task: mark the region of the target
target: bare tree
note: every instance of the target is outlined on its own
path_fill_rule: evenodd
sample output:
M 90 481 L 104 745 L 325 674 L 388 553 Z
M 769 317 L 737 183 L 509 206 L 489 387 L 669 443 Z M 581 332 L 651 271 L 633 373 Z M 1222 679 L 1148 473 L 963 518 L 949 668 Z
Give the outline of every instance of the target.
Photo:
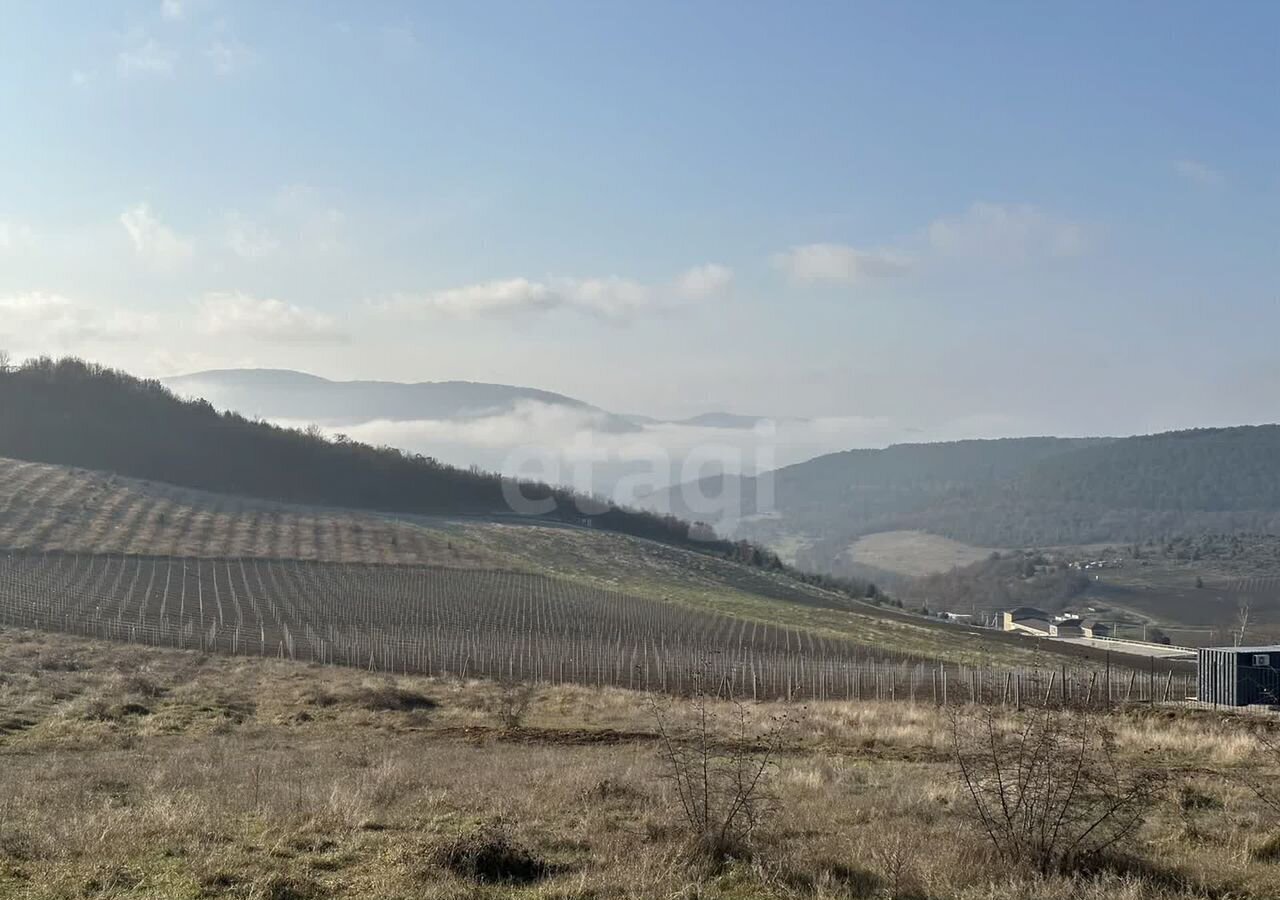
M 7 373 L 11 367 L 11 357 L 8 351 L 0 348 L 0 374 Z
M 1129 837 L 1140 826 L 1157 799 L 1163 776 L 1153 770 L 1128 768 L 1118 757 L 1112 734 L 1097 716 L 1048 709 L 1012 718 L 1011 722 L 991 707 L 982 712 L 952 713 L 951 726 L 954 756 L 976 820 L 1000 856 L 1012 864 L 1030 864 L 1044 873 L 1068 870 L 1107 851 Z
M 1240 646 L 1244 643 L 1248 626 L 1251 607 L 1251 601 L 1247 596 L 1241 598 L 1238 605 L 1237 616 L 1237 630 L 1234 635 L 1235 639 L 1235 646 Z

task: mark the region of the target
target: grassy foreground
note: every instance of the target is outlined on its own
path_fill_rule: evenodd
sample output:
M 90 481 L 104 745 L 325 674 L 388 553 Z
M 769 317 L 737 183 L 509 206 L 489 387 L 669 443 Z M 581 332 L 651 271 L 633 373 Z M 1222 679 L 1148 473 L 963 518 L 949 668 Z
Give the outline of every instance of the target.
M 950 754 L 948 718 L 932 705 L 831 703 L 795 708 L 764 704 L 748 709 L 753 727 L 770 721 L 780 734 L 778 764 L 768 783 L 775 800 L 740 857 L 718 867 L 690 861 L 683 819 L 656 731 L 652 700 L 626 691 L 511 686 L 413 678 L 372 678 L 357 671 L 106 644 L 30 632 L 0 632 L 0 897 L 242 898 L 667 897 L 1131 898 L 1280 897 L 1280 866 L 1272 839 L 1280 822 L 1246 785 L 1251 778 L 1273 776 L 1246 721 L 1169 711 L 1117 713 L 1111 723 L 1122 759 L 1172 773 L 1164 794 L 1117 863 L 1070 875 L 1039 875 L 1001 862 L 974 823 Z M 500 883 L 456 864 L 470 841 L 502 850 Z M 664 726 L 674 731 L 692 723 L 694 707 L 675 701 L 661 704 Z M 710 740 L 730 743 L 729 716 L 713 720 Z

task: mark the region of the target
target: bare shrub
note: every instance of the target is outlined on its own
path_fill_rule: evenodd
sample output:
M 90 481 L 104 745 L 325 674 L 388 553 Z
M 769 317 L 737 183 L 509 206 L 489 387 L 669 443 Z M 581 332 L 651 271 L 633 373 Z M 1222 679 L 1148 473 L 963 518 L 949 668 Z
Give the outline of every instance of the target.
M 1072 870 L 1097 859 L 1133 834 L 1156 804 L 1163 778 L 1156 770 L 1129 767 L 1119 759 L 1113 735 L 1097 715 L 1048 709 L 1014 717 L 989 709 L 951 714 L 951 732 L 954 758 L 979 826 L 1001 858 L 1010 864 L 1031 865 L 1043 873 Z
M 357 705 L 367 710 L 377 712 L 392 712 L 396 711 L 407 712 L 433 709 L 438 705 L 433 699 L 417 691 L 408 689 L 389 681 L 363 685 L 353 699 Z
M 497 702 L 497 712 L 500 723 L 505 730 L 513 731 L 521 728 L 534 697 L 534 686 L 526 683 L 503 683 Z
M 1271 833 L 1258 844 L 1249 849 L 1251 856 L 1260 861 L 1280 861 L 1280 830 L 1275 823 L 1280 817 L 1280 788 L 1276 785 L 1274 777 L 1267 773 L 1280 766 L 1280 739 L 1269 727 L 1263 726 L 1253 730 L 1253 736 L 1261 753 L 1257 755 L 1261 768 L 1248 768 L 1239 770 L 1235 777 L 1245 784 L 1266 807 L 1272 818 Z
M 776 809 L 777 799 L 771 785 L 777 770 L 776 760 L 784 732 L 782 717 L 771 717 L 758 729 L 749 708 L 722 686 L 720 696 L 729 698 L 717 704 L 701 679 L 687 707 L 692 711 L 692 724 L 683 727 L 673 723 L 663 702 L 654 698 L 651 711 L 660 737 L 660 753 L 665 777 L 674 785 L 691 857 L 717 866 L 732 858 L 749 857 L 751 837 Z
M 431 855 L 431 862 L 461 877 L 480 882 L 517 884 L 537 881 L 550 873 L 550 866 L 518 842 L 508 825 L 500 820 L 494 820 L 456 836 L 437 847 Z
M 119 690 L 125 693 L 151 699 L 158 699 L 166 693 L 165 689 L 149 670 L 142 669 L 122 673 L 116 677 Z
M 916 870 L 916 862 L 922 850 L 919 840 L 912 834 L 899 830 L 887 835 L 884 841 L 872 846 L 871 855 L 883 877 L 882 893 L 889 900 L 904 900 L 921 896 Z

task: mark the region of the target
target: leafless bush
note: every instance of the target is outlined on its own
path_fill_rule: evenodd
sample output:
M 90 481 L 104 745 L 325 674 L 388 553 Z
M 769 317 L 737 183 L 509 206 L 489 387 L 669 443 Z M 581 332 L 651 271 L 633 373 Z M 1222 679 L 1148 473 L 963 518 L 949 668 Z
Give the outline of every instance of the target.
M 1280 819 L 1280 789 L 1270 772 L 1280 767 L 1280 737 L 1269 727 L 1264 725 L 1253 730 L 1253 735 L 1261 752 L 1256 760 L 1261 764 L 1260 768 L 1245 768 L 1236 772 L 1235 777 L 1246 785 L 1270 812 L 1273 821 L 1271 832 L 1263 842 L 1251 849 L 1251 854 L 1255 859 L 1269 861 L 1280 859 L 1280 830 L 1274 823 Z
M 519 730 L 522 726 L 534 696 L 534 689 L 531 684 L 523 683 L 503 683 L 497 702 L 497 714 L 503 728 L 509 731 Z
M 977 821 L 1000 857 L 1012 864 L 1031 865 L 1044 873 L 1070 870 L 1095 860 L 1130 836 L 1140 826 L 1158 799 L 1163 778 L 1157 771 L 1127 766 L 1118 756 L 1113 735 L 1099 717 L 1085 713 L 1043 710 L 1010 719 L 992 709 L 952 714 L 951 727 L 954 758 Z
M 406 712 L 435 709 L 436 701 L 418 691 L 400 686 L 392 681 L 388 680 L 383 682 L 365 683 L 354 698 L 357 705 L 367 710 L 377 712 Z
M 871 855 L 883 877 L 882 893 L 889 900 L 905 900 L 920 896 L 918 881 L 916 874 L 917 861 L 922 850 L 919 840 L 909 833 L 897 831 L 872 847 Z
M 144 669 L 140 669 L 121 673 L 118 677 L 118 685 L 122 692 L 150 699 L 157 699 L 166 693 L 165 689 L 155 677 L 148 671 Z
M 514 884 L 532 883 L 551 873 L 552 867 L 521 844 L 504 821 L 495 820 L 458 835 L 435 848 L 430 857 L 432 863 L 461 877 L 480 882 Z
M 749 708 L 722 687 L 720 695 L 728 700 L 717 703 L 701 682 L 687 706 L 692 712 L 692 724 L 684 727 L 674 724 L 664 703 L 653 699 L 652 712 L 660 737 L 660 752 L 667 779 L 674 785 L 692 856 L 713 865 L 749 854 L 750 838 L 776 809 L 777 800 L 771 786 L 783 733 L 782 720 L 772 717 L 761 730 L 756 728 Z

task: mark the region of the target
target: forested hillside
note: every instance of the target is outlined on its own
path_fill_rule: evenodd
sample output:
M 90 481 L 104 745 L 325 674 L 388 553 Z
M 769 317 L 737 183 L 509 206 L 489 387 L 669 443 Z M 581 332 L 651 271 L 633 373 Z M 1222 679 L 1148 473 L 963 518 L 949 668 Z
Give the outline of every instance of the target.
M 1280 425 L 1206 429 L 1134 437 L 1095 447 L 1086 452 L 1066 454 L 1035 465 L 1020 475 L 1014 488 L 1029 501 L 1098 503 L 1121 508 L 1167 511 L 1280 511 Z
M 1170 535 L 1237 531 L 1280 532 L 1280 425 L 1187 431 L 1120 439 L 1072 439 L 1038 438 L 894 446 L 881 450 L 857 450 L 829 455 L 773 472 L 770 493 L 755 479 L 709 479 L 698 486 L 705 496 L 724 491 L 742 499 L 740 535 L 768 542 L 801 535 L 807 538 L 798 558 L 803 564 L 837 570 L 849 542 L 861 535 L 890 530 L 922 530 L 978 545 L 1010 547 L 1156 539 Z M 656 498 L 653 506 L 681 513 L 679 488 Z

